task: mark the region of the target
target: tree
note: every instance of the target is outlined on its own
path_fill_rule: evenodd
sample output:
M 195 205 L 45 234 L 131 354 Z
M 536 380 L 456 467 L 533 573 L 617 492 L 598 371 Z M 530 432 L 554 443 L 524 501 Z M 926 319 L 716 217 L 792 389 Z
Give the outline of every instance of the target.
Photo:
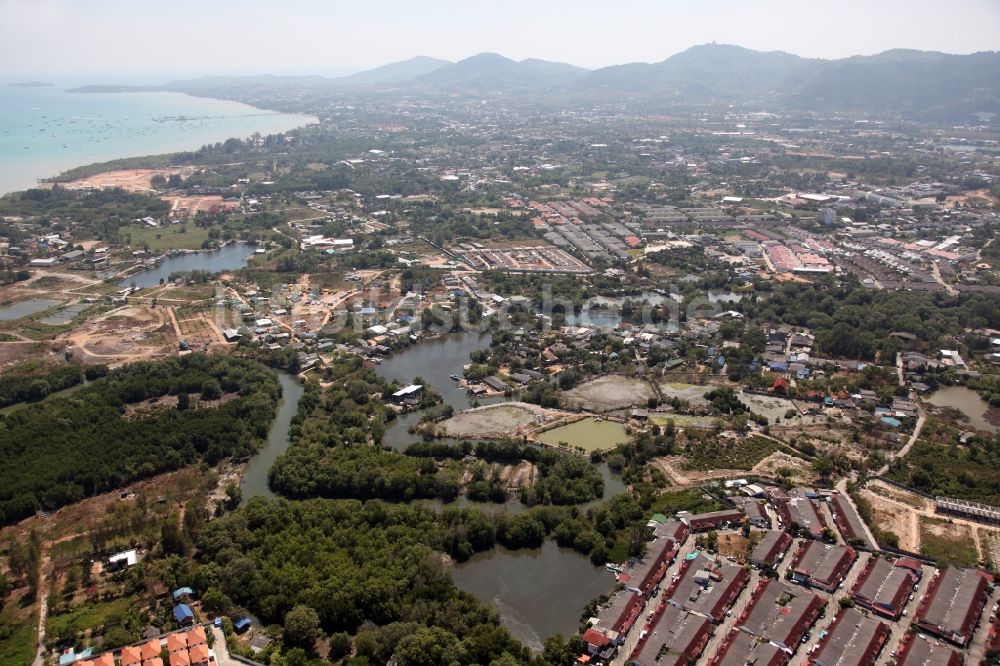
M 213 378 L 208 380 L 207 380 L 202 384 L 201 399 L 204 400 L 216 400 L 222 397 L 222 390 L 218 380 Z
M 455 635 L 439 627 L 422 628 L 399 641 L 394 655 L 396 662 L 399 666 L 450 666 L 454 663 L 463 663 L 465 650 Z
M 182 391 L 182 392 L 178 394 L 178 400 L 177 409 L 182 411 L 187 410 L 190 406 L 190 395 L 186 391 Z
M 311 651 L 318 635 L 320 622 L 318 614 L 313 608 L 300 604 L 291 609 L 285 616 L 283 640 L 286 645 L 303 648 Z

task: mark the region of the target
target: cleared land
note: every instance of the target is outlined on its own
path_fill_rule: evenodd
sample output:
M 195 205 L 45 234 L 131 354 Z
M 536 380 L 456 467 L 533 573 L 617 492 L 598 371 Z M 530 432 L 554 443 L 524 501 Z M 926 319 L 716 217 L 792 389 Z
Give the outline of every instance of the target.
M 89 189 L 120 188 L 128 191 L 139 192 L 148 192 L 153 190 L 150 180 L 157 175 L 167 177 L 176 174 L 186 177 L 195 172 L 195 167 L 182 167 L 151 169 L 129 169 L 108 171 L 65 183 L 62 186 L 72 189 Z
M 625 408 L 640 405 L 645 406 L 648 400 L 656 395 L 649 383 L 645 380 L 615 375 L 606 375 L 584 383 L 564 393 L 563 398 L 566 402 L 577 407 L 594 411 L 605 411 Z
M 957 566 L 972 567 L 977 565 L 979 561 L 979 555 L 973 530 L 969 525 L 957 524 L 945 520 L 921 516 L 920 523 L 920 535 L 921 539 L 920 552 L 925 555 L 941 562 L 947 562 Z
M 450 437 L 501 437 L 513 435 L 529 426 L 534 427 L 546 424 L 559 417 L 559 413 L 525 403 L 503 403 L 496 405 L 489 405 L 463 411 L 440 423 L 437 428 L 441 434 Z

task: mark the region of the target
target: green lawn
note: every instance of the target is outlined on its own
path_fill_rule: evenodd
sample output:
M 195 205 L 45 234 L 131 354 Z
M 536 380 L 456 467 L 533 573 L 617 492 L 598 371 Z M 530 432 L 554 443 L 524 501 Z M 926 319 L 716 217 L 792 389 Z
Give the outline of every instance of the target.
M 140 247 L 145 242 L 154 251 L 163 251 L 173 249 L 200 249 L 204 241 L 208 239 L 209 228 L 196 226 L 192 221 L 184 224 L 174 225 L 169 225 L 155 229 L 151 228 L 129 227 L 122 231 L 130 235 L 132 248 Z
M 679 511 L 688 511 L 692 513 L 709 512 L 725 508 L 722 504 L 712 499 L 705 497 L 703 492 L 695 487 L 684 490 L 667 492 L 657 496 L 647 513 L 647 518 L 656 513 L 661 513 L 670 518 Z

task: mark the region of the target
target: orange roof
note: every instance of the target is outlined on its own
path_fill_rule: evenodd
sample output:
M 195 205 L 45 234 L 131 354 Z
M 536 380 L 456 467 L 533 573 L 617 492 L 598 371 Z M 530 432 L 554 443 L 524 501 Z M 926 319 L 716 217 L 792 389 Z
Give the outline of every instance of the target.
M 158 657 L 155 657 L 145 661 L 144 662 L 143 666 L 163 666 L 162 658 Z
M 207 643 L 207 639 L 204 627 L 198 624 L 187 632 L 187 642 L 189 647 L 201 644 Z
M 120 660 L 121 666 L 129 666 L 141 664 L 142 659 L 140 646 L 129 646 L 122 649 Z
M 91 660 L 81 660 L 83 661 L 78 661 L 74 663 L 74 666 L 94 666 L 94 662 Z
M 189 651 L 190 659 L 191 663 L 196 665 L 207 664 L 209 660 L 209 650 L 207 645 L 202 644 L 192 647 Z
M 93 661 L 94 666 L 115 666 L 114 656 L 112 652 L 106 652 L 96 657 Z
M 190 666 L 190 660 L 187 650 L 176 652 L 170 654 L 169 662 L 170 666 Z
M 141 656 L 144 661 L 159 657 L 161 650 L 161 644 L 159 639 L 152 639 L 141 646 Z
M 179 650 L 186 650 L 187 646 L 187 637 L 186 632 L 181 632 L 179 633 L 172 633 L 167 636 L 167 646 L 168 652 L 172 653 Z

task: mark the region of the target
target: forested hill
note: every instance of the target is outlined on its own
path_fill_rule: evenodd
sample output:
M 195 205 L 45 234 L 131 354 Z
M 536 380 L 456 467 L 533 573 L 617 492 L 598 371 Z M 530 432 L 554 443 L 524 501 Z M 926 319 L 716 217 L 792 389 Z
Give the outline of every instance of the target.
M 202 461 L 213 464 L 230 455 L 248 455 L 266 435 L 282 390 L 274 374 L 256 362 L 224 356 L 190 355 L 157 362 L 132 364 L 113 371 L 70 396 L 19 409 L 0 419 L 0 524 L 12 523 L 31 515 L 38 509 L 51 510 L 91 495 L 116 489 L 130 482 Z

